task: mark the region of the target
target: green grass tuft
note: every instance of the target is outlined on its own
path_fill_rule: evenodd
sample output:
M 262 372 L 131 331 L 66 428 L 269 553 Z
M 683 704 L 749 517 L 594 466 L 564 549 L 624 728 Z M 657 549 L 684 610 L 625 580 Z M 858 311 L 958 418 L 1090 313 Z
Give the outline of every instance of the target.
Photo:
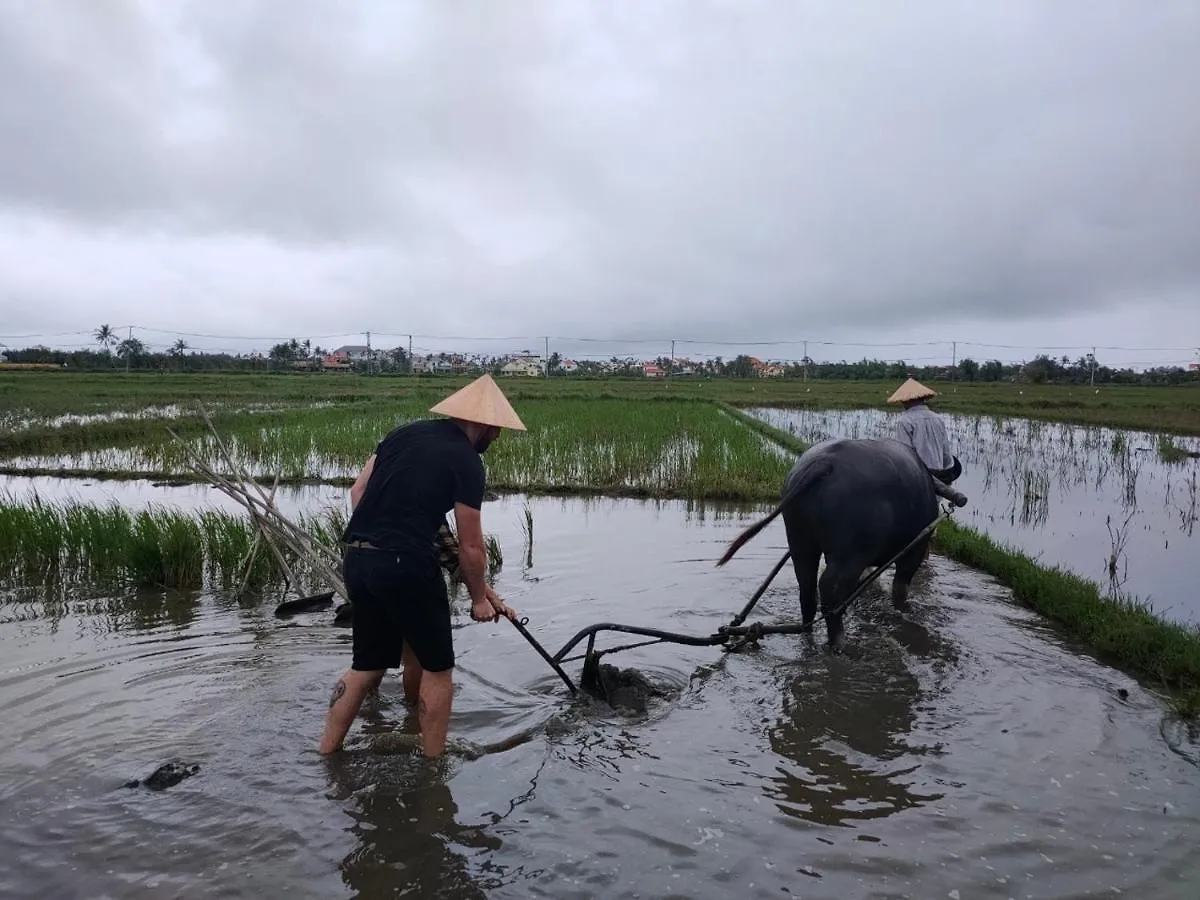
M 64 582 L 189 590 L 207 588 L 240 589 L 246 576 L 245 561 L 254 546 L 256 530 L 248 516 L 209 509 L 193 513 L 157 506 L 132 513 L 115 504 L 105 507 L 75 502 L 49 503 L 36 496 L 27 503 L 0 498 L 0 578 L 27 583 Z M 301 515 L 298 524 L 315 539 L 338 552 L 346 518 L 344 511 L 332 507 L 317 514 Z M 254 593 L 281 582 L 285 574 L 266 544 L 261 544 L 251 564 L 247 588 Z M 494 576 L 504 562 L 497 537 L 487 533 L 485 541 L 489 574 Z M 283 559 L 300 579 L 309 575 L 306 562 L 285 551 Z M 329 589 L 327 585 L 313 584 L 314 591 Z

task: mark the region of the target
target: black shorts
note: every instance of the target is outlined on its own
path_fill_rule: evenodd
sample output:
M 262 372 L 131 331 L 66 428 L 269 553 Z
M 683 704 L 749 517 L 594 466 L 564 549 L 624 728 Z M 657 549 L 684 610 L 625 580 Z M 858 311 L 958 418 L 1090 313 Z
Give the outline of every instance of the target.
M 352 627 L 353 657 L 351 668 L 356 671 L 375 671 L 400 667 L 404 643 L 408 644 L 424 671 L 439 672 L 453 668 L 455 662 L 449 604 L 445 583 L 437 563 L 412 565 L 390 552 L 371 549 L 348 548 L 344 560 L 344 579 L 353 611 Z

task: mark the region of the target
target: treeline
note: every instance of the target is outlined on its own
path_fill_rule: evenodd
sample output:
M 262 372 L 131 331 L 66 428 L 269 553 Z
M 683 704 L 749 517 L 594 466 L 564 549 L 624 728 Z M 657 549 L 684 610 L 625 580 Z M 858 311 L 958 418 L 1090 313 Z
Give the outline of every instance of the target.
M 1043 354 L 1024 364 L 1003 363 L 995 360 L 980 362 L 967 357 L 953 366 L 919 366 L 865 359 L 855 363 L 811 363 L 807 368 L 809 378 L 836 380 L 891 380 L 911 376 L 921 380 L 951 380 L 961 382 L 1003 382 L 1041 384 L 1070 384 L 1074 385 L 1109 384 L 1143 385 L 1200 383 L 1200 371 L 1187 369 L 1179 366 L 1158 367 L 1139 370 L 1106 366 L 1083 356 L 1072 362 L 1067 356 L 1056 359 Z M 804 364 L 795 364 L 788 367 L 787 376 L 804 377 Z
M 1023 364 L 963 359 L 953 366 L 912 365 L 904 361 L 870 360 L 830 362 L 798 361 L 764 364 L 752 357 L 740 355 L 728 360 L 718 357 L 698 363 L 661 357 L 651 362 L 668 377 L 695 378 L 774 378 L 859 381 L 870 380 L 893 381 L 911 376 L 926 381 L 991 382 L 1086 385 L 1091 384 L 1166 385 L 1200 383 L 1200 371 L 1177 366 L 1138 370 L 1105 366 L 1084 356 L 1074 360 L 1040 355 Z M 234 354 L 193 350 L 180 340 L 168 350 L 149 350 L 138 338 L 127 338 L 113 348 L 70 350 L 58 350 L 41 346 L 5 349 L 3 356 L 6 362 L 48 364 L 75 371 L 278 372 L 327 375 L 318 364 L 310 371 L 296 368 L 300 360 L 319 358 L 320 349 L 279 344 L 267 353 Z M 632 358 L 574 362 L 568 371 L 558 353 L 552 353 L 547 366 L 550 377 L 643 377 L 646 373 L 646 363 Z M 378 352 L 373 359 L 352 361 L 351 372 L 386 375 L 410 374 L 409 362 L 402 350 Z M 499 373 L 504 358 L 475 358 L 454 368 L 455 374 Z M 436 354 L 443 358 L 463 359 L 456 355 Z M 418 377 L 438 377 L 422 372 Z
M 673 361 L 666 357 L 655 359 L 654 364 L 672 377 L 687 376 L 745 378 L 769 377 L 772 369 L 780 370 L 775 377 L 797 379 L 863 381 L 893 381 L 911 376 L 923 381 L 999 382 L 1043 384 L 1119 384 L 1140 385 L 1200 383 L 1200 371 L 1176 366 L 1139 370 L 1106 366 L 1083 356 L 1073 362 L 1066 356 L 1056 359 L 1041 354 L 1027 363 L 1004 363 L 998 360 L 978 361 L 966 357 L 953 366 L 918 365 L 897 361 L 863 359 L 855 362 L 816 362 L 811 360 L 764 365 L 753 357 L 740 355 L 727 362 L 720 357 L 700 363 Z M 640 374 L 641 364 L 634 361 L 613 359 L 607 363 L 580 363 L 580 371 L 601 373 L 605 370 L 628 375 Z

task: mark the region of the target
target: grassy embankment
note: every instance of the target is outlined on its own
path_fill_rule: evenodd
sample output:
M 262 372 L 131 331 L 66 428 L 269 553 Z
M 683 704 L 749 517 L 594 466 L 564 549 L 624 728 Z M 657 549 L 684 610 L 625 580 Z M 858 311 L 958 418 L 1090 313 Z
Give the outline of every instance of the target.
M 1140 677 L 1148 685 L 1159 690 L 1179 714 L 1192 719 L 1200 714 L 1200 630 L 1160 620 L 1143 605 L 1130 598 L 1110 599 L 1097 583 L 1059 568 L 1041 565 L 1022 552 L 1002 545 L 968 527 L 949 520 L 940 523 L 932 543 L 937 553 L 989 574 L 1012 591 L 1015 599 L 1057 625 L 1068 636 L 1105 663 L 1116 665 Z M 807 445 L 793 436 L 735 411 L 749 426 L 773 438 L 797 454 L 803 452 Z

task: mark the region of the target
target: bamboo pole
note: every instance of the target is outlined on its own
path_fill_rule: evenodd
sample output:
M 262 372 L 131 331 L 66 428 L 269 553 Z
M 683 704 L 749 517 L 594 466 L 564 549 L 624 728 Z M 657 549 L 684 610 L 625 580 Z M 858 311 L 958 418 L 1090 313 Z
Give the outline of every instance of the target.
M 325 543 L 319 541 L 280 512 L 274 500 L 282 473 L 277 473 L 269 494 L 236 460 L 216 430 L 208 413 L 201 404 L 200 409 L 228 475 L 219 472 L 172 429 L 167 430 L 182 448 L 195 472 L 216 488 L 246 509 L 257 529 L 254 547 L 246 561 L 243 591 L 247 588 L 254 558 L 262 544 L 266 545 L 290 585 L 299 589 L 299 580 L 285 557 L 285 549 L 344 598 L 348 598 L 340 571 L 341 563 L 340 555 Z

